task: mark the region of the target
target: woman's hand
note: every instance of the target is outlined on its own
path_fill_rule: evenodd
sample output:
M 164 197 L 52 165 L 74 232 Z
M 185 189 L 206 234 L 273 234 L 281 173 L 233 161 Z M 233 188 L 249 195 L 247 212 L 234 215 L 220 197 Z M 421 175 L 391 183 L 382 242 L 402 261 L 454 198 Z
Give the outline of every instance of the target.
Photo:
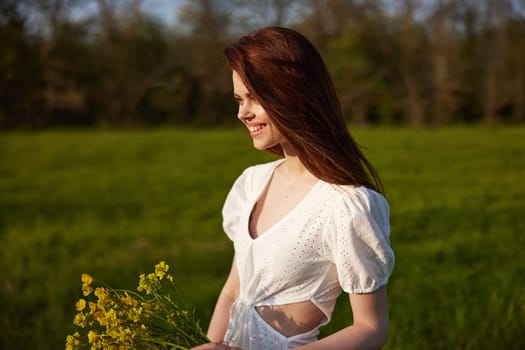
M 242 350 L 239 348 L 235 347 L 231 347 L 226 343 L 208 343 L 193 348 L 190 350 Z

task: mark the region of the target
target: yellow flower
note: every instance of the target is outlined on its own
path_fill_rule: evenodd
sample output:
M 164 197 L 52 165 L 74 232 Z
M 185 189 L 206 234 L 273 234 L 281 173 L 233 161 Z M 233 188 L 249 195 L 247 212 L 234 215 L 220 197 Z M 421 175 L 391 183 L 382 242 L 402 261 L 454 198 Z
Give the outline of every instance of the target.
M 101 297 L 105 297 L 105 288 L 101 287 L 97 287 L 95 290 L 95 296 L 96 296 L 100 299 Z
M 82 291 L 84 296 L 86 296 L 90 295 L 93 290 L 94 289 L 90 286 L 82 286 Z
M 163 261 L 162 261 L 155 265 L 155 276 L 160 280 L 162 280 L 167 272 L 169 268 L 169 266 Z
M 85 309 L 86 305 L 86 300 L 82 299 L 81 299 L 77 301 L 76 305 L 76 309 L 77 311 L 81 311 Z
M 186 323 L 193 321 L 187 310 L 181 310 L 171 299 L 170 295 L 164 296 L 163 279 L 171 280 L 173 288 L 173 276 L 167 273 L 170 267 L 162 260 L 156 265 L 153 273 L 139 275 L 139 284 L 137 289 L 140 293 L 126 290 L 100 287 L 89 274 L 81 274 L 82 291 L 86 297 L 78 300 L 75 305 L 77 312 L 73 322 L 77 327 L 82 328 L 81 335 L 77 333 L 66 337 L 66 350 L 78 350 L 82 349 L 97 350 L 131 350 L 138 345 L 150 348 L 157 340 L 163 342 L 165 337 L 173 332 L 162 329 L 164 326 L 173 327 L 175 331 L 181 330 L 181 334 L 185 334 L 187 330 L 197 330 L 202 332 L 198 325 L 192 327 Z M 196 343 L 202 343 L 208 340 L 203 336 Z M 179 342 L 174 337 L 173 341 Z
M 100 326 L 105 326 L 106 324 L 106 319 L 105 315 L 102 311 L 98 311 L 94 314 L 96 321 L 98 321 Z
M 89 302 L 88 304 L 89 305 L 90 313 L 90 314 L 94 314 L 95 313 L 97 308 L 97 304 L 93 302 Z
M 93 279 L 90 275 L 86 274 L 82 274 L 81 277 L 82 287 L 82 291 L 84 296 L 88 296 L 93 290 L 94 289 L 90 286 L 93 281 Z
M 128 328 L 122 327 L 118 327 L 119 335 L 118 339 L 120 344 L 128 344 L 132 343 L 133 336 L 133 332 Z
M 83 313 L 79 313 L 77 314 L 76 314 L 74 319 L 73 322 L 76 325 L 83 328 L 86 326 L 86 317 Z
M 85 273 L 81 275 L 81 280 L 83 285 L 87 286 L 91 284 L 93 282 L 93 278 L 88 274 L 85 274 Z
M 138 322 L 142 313 L 143 309 L 142 307 L 134 307 L 128 310 L 127 317 L 128 319 L 134 322 Z
M 88 333 L 88 340 L 90 344 L 93 344 L 96 340 L 98 336 L 97 332 L 93 330 L 90 330 Z
M 95 295 L 98 299 L 98 305 L 101 307 L 107 306 L 106 305 L 108 301 L 108 296 L 107 296 L 105 288 L 101 287 L 97 287 L 94 293 Z
M 81 343 L 79 339 L 80 338 L 80 334 L 77 332 L 76 332 L 72 335 L 68 335 L 66 338 L 66 350 L 74 350 L 78 349 Z
M 132 297 L 127 293 L 125 293 L 125 297 L 122 298 L 122 302 L 126 305 L 132 306 L 136 306 L 138 303 L 138 301 Z
M 105 315 L 107 320 L 111 322 L 111 324 L 116 324 L 118 321 L 117 314 L 115 310 L 113 309 L 109 309 L 106 313 Z
M 139 292 L 146 291 L 147 287 L 147 284 L 145 274 L 140 274 L 139 279 L 139 284 L 137 288 L 137 289 Z

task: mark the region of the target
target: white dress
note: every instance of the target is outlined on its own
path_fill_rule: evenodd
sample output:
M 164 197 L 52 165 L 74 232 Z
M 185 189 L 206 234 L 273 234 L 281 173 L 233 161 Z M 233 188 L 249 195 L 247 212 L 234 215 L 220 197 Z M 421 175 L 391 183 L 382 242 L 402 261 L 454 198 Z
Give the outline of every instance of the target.
M 253 239 L 249 232 L 249 219 L 254 206 L 268 182 L 275 168 L 283 160 L 248 167 L 235 182 L 227 197 L 223 209 L 223 226 L 227 235 L 234 243 L 237 267 L 240 280 L 240 294 L 230 310 L 230 320 L 225 339 L 230 345 L 246 350 L 288 349 L 316 341 L 319 333 L 319 327 L 329 322 L 337 298 L 343 290 L 348 293 L 365 293 L 374 291 L 387 283 L 394 264 L 394 255 L 390 245 L 389 210 L 388 203 L 382 195 L 364 187 L 334 185 L 319 180 L 298 205 L 264 233 Z M 257 306 L 290 304 L 310 301 L 324 313 L 325 317 L 319 326 L 308 332 L 290 337 L 286 337 L 270 326 L 256 311 Z

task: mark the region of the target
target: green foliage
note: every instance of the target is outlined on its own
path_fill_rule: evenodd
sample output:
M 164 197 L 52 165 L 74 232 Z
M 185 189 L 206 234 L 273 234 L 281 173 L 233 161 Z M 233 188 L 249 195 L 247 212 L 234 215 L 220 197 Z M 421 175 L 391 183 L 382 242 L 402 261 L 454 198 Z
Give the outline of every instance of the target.
M 43 84 L 41 63 L 39 59 L 39 53 L 38 44 L 25 39 L 24 21 L 13 15 L 4 20 L 0 16 L 0 128 L 10 127 L 23 125 L 29 127 L 39 124 L 40 120 L 34 114 L 35 110 L 40 110 L 44 104 L 39 92 Z
M 197 308 L 197 316 L 206 328 L 216 298 L 228 271 L 232 255 L 231 244 L 222 232 L 220 212 L 224 198 L 234 180 L 246 166 L 272 159 L 270 155 L 252 149 L 248 136 L 241 129 L 218 130 L 163 129 L 131 132 L 53 131 L 34 133 L 5 133 L 0 135 L 0 268 L 0 349 L 56 349 L 64 347 L 65 334 L 71 333 L 75 301 L 80 298 L 80 273 L 88 273 L 119 288 L 135 289 L 137 275 L 146 272 L 161 259 L 168 263 L 186 301 Z M 525 191 L 522 181 L 525 159 L 524 128 L 456 128 L 418 130 L 385 128 L 355 129 L 354 135 L 381 174 L 391 207 L 392 243 L 398 260 L 389 285 L 391 332 L 386 349 L 516 349 L 525 347 L 525 267 L 519 262 L 523 246 Z M 322 330 L 324 335 L 352 322 L 347 296 L 341 296 L 331 323 Z
M 330 68 L 347 120 L 363 124 L 385 124 L 440 125 L 469 121 L 523 123 L 525 118 L 525 16 L 517 1 L 409 1 L 403 0 L 345 1 L 335 0 L 313 1 L 187 1 L 179 7 L 178 19 L 173 27 L 148 16 L 141 1 L 69 1 L 0 0 L 0 129 L 54 127 L 58 126 L 133 127 L 149 125 L 229 125 L 234 106 L 231 102 L 231 80 L 224 63 L 223 49 L 241 35 L 260 27 L 277 24 L 296 28 L 316 44 Z M 91 13 L 81 20 L 74 14 Z
M 395 92 L 388 84 L 389 82 L 386 76 L 389 69 L 387 62 L 383 62 L 384 56 L 380 51 L 384 45 L 377 45 L 377 42 L 385 38 L 370 39 L 378 35 L 368 30 L 365 25 L 357 26 L 353 25 L 343 29 L 339 36 L 329 41 L 325 50 L 326 62 L 330 72 L 342 106 L 344 114 L 351 120 L 357 123 L 375 122 L 392 123 L 399 106 L 394 103 L 396 99 Z

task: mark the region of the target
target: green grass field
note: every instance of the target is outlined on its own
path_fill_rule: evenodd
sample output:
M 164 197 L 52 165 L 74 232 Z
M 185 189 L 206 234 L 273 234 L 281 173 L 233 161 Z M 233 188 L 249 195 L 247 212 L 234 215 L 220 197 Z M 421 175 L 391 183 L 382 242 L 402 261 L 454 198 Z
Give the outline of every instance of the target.
M 86 272 L 119 288 L 135 289 L 139 273 L 149 272 L 160 259 L 168 263 L 187 302 L 196 307 L 198 316 L 206 327 L 216 297 L 228 271 L 232 253 L 231 244 L 222 232 L 220 211 L 225 196 L 235 178 L 248 165 L 273 159 L 268 154 L 253 150 L 248 136 L 241 129 L 205 131 L 182 129 L 163 129 L 144 131 L 54 131 L 0 134 L 0 349 L 63 349 L 65 335 L 71 332 L 75 301 L 81 297 L 80 274 Z M 382 176 L 391 209 L 392 243 L 398 260 L 389 285 L 391 332 L 386 349 L 525 349 L 525 343 L 525 217 L 525 127 L 452 127 L 443 129 L 359 128 L 353 134 Z M 342 296 L 331 323 L 322 330 L 326 335 L 352 321 L 347 296 Z

